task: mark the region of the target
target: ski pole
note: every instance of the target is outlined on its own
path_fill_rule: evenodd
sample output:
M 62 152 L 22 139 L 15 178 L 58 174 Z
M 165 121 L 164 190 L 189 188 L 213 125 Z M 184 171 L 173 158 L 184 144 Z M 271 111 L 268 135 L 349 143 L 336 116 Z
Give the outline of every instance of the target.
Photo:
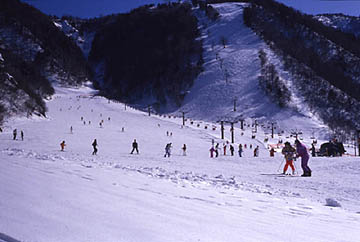
M 280 172 L 280 170 L 283 164 L 284 160 L 283 159 L 277 171 L 278 172 Z

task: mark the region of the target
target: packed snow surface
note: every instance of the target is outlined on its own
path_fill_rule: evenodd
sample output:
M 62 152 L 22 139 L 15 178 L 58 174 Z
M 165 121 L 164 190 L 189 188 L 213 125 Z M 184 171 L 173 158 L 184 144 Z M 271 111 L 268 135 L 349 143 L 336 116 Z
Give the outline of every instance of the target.
M 303 130 L 304 134 L 300 138 L 308 146 L 313 141 L 312 131 L 321 133 L 323 126 L 308 117 L 279 109 L 266 100 L 259 101 L 262 96 L 254 83 L 258 72 L 256 59 L 257 49 L 263 45 L 249 30 L 243 29 L 241 20 L 242 4 L 221 4 L 216 7 L 223 16 L 217 25 L 208 24 L 207 28 L 215 28 L 208 33 L 218 33 L 218 37 L 226 33 L 229 43 L 225 49 L 218 46 L 211 47 L 211 42 L 204 42 L 208 47 L 205 57 L 205 72 L 200 76 L 186 101 L 186 110 L 194 119 L 187 119 L 184 127 L 180 117 L 149 115 L 98 96 L 94 90 L 87 86 L 77 89 L 56 87 L 56 93 L 48 103 L 49 111 L 46 118 L 16 118 L 5 123 L 0 138 L 0 242 L 19 241 L 25 242 L 108 241 L 144 242 L 185 241 L 223 242 L 232 241 L 308 241 L 360 241 L 360 219 L 359 158 L 354 156 L 354 148 L 346 144 L 347 155 L 340 157 L 311 157 L 309 165 L 313 171 L 313 177 L 301 177 L 300 159 L 295 160 L 295 175 L 281 175 L 284 159 L 280 152 L 282 145 L 277 146 L 279 140 L 294 143 L 294 138 L 288 133 L 292 130 Z M 235 124 L 235 155 L 230 156 L 228 142 L 226 156 L 223 152 L 223 143 L 231 140 L 229 124 L 225 124 L 225 140 L 221 139 L 217 115 L 235 117 L 242 114 L 245 119 L 244 131 Z M 285 127 L 283 133 L 277 131 L 271 139 L 268 124 L 256 126 L 252 117 L 258 113 L 271 116 Z M 245 110 L 232 116 L 231 110 L 222 111 L 221 106 L 230 107 L 235 94 Z M 229 83 L 220 78 L 221 69 L 212 72 L 214 67 L 220 68 L 219 57 L 223 59 L 224 66 L 228 67 Z M 228 35 L 231 31 L 227 24 L 233 24 L 236 31 L 243 31 L 238 43 Z M 209 151 L 213 144 L 220 143 L 219 157 L 211 159 Z M 172 157 L 164 157 L 166 143 L 172 143 Z M 139 153 L 130 154 L 134 138 L 139 143 Z M 92 142 L 96 138 L 98 143 L 98 155 L 92 155 Z M 239 157 L 237 152 L 239 143 L 245 146 L 243 157 Z M 275 157 L 270 157 L 268 147 L 277 147 Z M 255 146 L 259 146 L 259 157 L 252 157 Z M 64 140 L 66 144 L 64 151 L 60 151 L 60 144 Z M 13 129 L 17 129 L 17 139 L 13 140 Z M 185 143 L 187 147 L 186 156 L 181 149 Z M 247 64 L 242 58 L 252 60 L 253 64 Z M 20 135 L 20 131 L 24 131 L 24 141 Z M 208 96 L 214 90 L 215 96 Z M 222 26 L 229 29 L 216 29 Z M 322 141 L 318 140 L 317 149 Z
M 48 118 L 16 119 L 8 122 L 0 136 L 0 210 L 0 240 L 8 237 L 21 241 L 358 241 L 360 237 L 360 219 L 359 158 L 351 156 L 336 158 L 314 157 L 309 161 L 314 174 L 310 178 L 277 175 L 284 157 L 279 153 L 270 158 L 265 142 L 251 138 L 252 131 L 249 127 L 242 131 L 235 129 L 236 151 L 238 143 L 247 144 L 243 157 L 228 155 L 224 156 L 222 149 L 218 158 L 210 158 L 209 150 L 213 139 L 215 143 L 222 142 L 218 125 L 195 120 L 183 126 L 180 118 L 160 117 L 143 113 L 94 95 L 90 88 L 66 89 L 58 87 L 52 100 L 48 102 L 49 109 Z M 171 141 L 173 148 L 171 157 L 164 158 L 164 146 Z M 130 154 L 133 139 L 138 141 L 140 154 Z M 92 155 L 92 141 L 96 138 L 99 145 L 98 155 Z M 14 141 L 12 131 L 24 131 L 24 141 L 19 136 Z M 261 157 L 253 157 L 253 150 L 259 144 Z M 329 207 L 326 201 L 335 201 L 342 206 Z M 66 143 L 65 151 L 60 151 L 60 143 L 63 139 Z M 186 157 L 181 154 L 183 143 L 187 145 Z M 297 174 L 301 174 L 299 160 L 296 160 Z M 226 126 L 225 136 L 229 139 L 229 130 Z M 205 124 L 217 129 L 205 129 Z M 270 138 L 269 143 L 276 141 Z

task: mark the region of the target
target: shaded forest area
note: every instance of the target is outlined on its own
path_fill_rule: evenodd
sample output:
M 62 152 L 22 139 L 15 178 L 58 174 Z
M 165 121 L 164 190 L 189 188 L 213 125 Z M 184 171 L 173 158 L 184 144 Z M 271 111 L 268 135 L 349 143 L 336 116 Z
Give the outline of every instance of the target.
M 156 7 L 149 5 L 138 8 L 127 14 L 116 15 L 113 21 L 97 31 L 89 57 L 90 62 L 96 69 L 99 64 L 104 66 L 103 75 L 104 83 L 96 83 L 106 96 L 126 102 L 134 103 L 142 99 L 154 100 L 151 104 L 156 108 L 170 103 L 180 105 L 187 91 L 191 87 L 196 76 L 201 72 L 203 63 L 202 52 L 202 46 L 196 18 L 192 13 L 191 5 L 186 3 L 171 3 L 167 4 L 160 4 Z

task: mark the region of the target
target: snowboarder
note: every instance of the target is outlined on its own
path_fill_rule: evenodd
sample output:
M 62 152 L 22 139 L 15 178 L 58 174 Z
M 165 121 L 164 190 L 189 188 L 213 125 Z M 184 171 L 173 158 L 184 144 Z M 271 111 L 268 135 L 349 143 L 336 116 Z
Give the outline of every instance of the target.
M 269 152 L 270 153 L 270 157 L 274 157 L 275 153 L 275 152 L 274 148 L 271 148 Z
M 238 148 L 239 157 L 242 157 L 243 150 L 242 145 L 243 144 L 239 144 L 239 150 Z
M 210 149 L 210 157 L 213 158 L 213 155 L 215 151 L 215 148 L 212 146 Z
M 66 147 L 65 141 L 62 141 L 60 144 L 61 147 L 61 151 L 64 151 L 65 145 Z
M 297 157 L 301 157 L 301 166 L 303 170 L 303 174 L 301 176 L 305 177 L 310 176 L 312 171 L 311 170 L 308 166 L 309 154 L 308 154 L 306 146 L 299 141 L 300 140 L 295 140 L 296 147 Z
M 21 139 L 23 142 L 24 138 L 24 133 L 21 129 L 21 134 L 20 132 L 21 136 Z
M 17 134 L 17 129 L 14 129 L 13 132 L 13 140 L 16 140 Z
M 168 156 L 169 158 L 171 154 L 171 147 L 172 143 L 168 143 L 165 148 L 165 153 L 164 157 Z
M 230 144 L 230 148 L 231 156 L 234 156 L 234 149 L 233 145 Z
M 183 156 L 186 156 L 186 150 L 187 148 L 185 143 L 182 148 L 183 154 Z
M 259 155 L 259 146 L 257 146 L 254 150 L 254 157 L 258 157 Z
M 97 147 L 98 143 L 97 145 L 97 141 L 95 138 L 92 144 L 93 148 L 93 151 L 92 155 L 97 155 L 97 151 L 98 151 Z
M 293 164 L 293 160 L 295 155 L 296 150 L 291 146 L 289 142 L 285 142 L 285 146 L 282 150 L 282 154 L 284 155 L 286 162 L 285 167 L 284 165 L 283 173 L 281 174 L 286 174 L 286 172 L 288 168 L 288 166 L 290 166 L 292 170 L 292 173 L 294 176 L 295 172 L 295 168 Z
M 139 154 L 138 148 L 138 144 L 135 138 L 132 144 L 132 150 L 130 154 L 134 154 L 133 153 L 136 149 L 137 154 Z

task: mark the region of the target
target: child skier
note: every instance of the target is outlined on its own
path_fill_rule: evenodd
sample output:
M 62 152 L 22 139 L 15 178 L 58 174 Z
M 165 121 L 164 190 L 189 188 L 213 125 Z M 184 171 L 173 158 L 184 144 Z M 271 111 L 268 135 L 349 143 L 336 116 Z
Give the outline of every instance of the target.
M 284 165 L 283 173 L 281 174 L 286 174 L 286 172 L 288 168 L 288 166 L 290 166 L 292 170 L 292 173 L 294 176 L 295 172 L 295 168 L 293 164 L 293 160 L 295 155 L 296 150 L 291 146 L 289 142 L 285 142 L 285 146 L 282 150 L 282 154 L 284 155 L 286 162 L 285 167 Z

